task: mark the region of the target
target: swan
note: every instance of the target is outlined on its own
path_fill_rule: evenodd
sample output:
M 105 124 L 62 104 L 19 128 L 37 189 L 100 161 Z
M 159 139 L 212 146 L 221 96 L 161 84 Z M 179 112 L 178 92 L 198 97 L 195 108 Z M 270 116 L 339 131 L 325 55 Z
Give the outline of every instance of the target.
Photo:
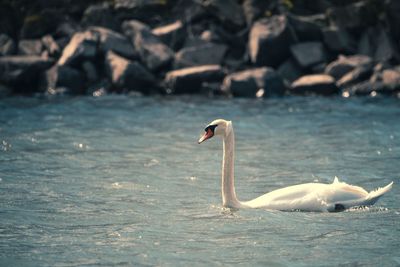
M 377 200 L 392 188 L 393 182 L 382 188 L 369 192 L 360 187 L 340 182 L 336 176 L 332 184 L 316 183 L 308 183 L 290 186 L 272 191 L 252 200 L 243 202 L 239 201 L 236 195 L 234 183 L 234 134 L 232 122 L 218 118 L 206 126 L 204 135 L 202 135 L 198 141 L 199 144 L 215 136 L 221 136 L 223 140 L 222 182 L 221 190 L 223 206 L 229 208 L 237 209 L 244 208 L 260 208 L 272 210 L 291 211 L 295 210 L 304 211 L 317 211 L 321 212 L 326 211 L 330 212 L 341 211 L 352 207 L 373 205 Z

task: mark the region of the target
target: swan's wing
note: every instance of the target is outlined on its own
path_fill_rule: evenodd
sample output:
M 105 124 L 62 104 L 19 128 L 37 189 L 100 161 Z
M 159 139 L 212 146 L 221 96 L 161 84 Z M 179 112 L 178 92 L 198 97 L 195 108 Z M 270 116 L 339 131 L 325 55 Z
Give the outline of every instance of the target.
M 332 184 L 310 183 L 292 186 L 276 190 L 244 203 L 243 204 L 249 207 L 256 208 L 262 208 L 278 210 L 292 210 L 315 211 L 331 211 L 340 210 L 354 206 L 367 205 L 373 205 L 382 195 L 390 190 L 392 183 L 385 187 L 369 193 L 361 187 L 351 185 L 341 182 L 336 178 Z

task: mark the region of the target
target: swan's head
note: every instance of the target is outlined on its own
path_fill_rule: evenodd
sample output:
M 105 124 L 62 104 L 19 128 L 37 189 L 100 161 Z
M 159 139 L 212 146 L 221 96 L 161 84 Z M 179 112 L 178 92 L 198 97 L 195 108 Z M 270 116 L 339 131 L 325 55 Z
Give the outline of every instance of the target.
M 227 121 L 222 119 L 217 119 L 208 124 L 205 129 L 205 133 L 203 135 L 198 141 L 199 144 L 217 135 L 224 136 L 228 134 L 232 129 L 232 125 L 231 121 Z

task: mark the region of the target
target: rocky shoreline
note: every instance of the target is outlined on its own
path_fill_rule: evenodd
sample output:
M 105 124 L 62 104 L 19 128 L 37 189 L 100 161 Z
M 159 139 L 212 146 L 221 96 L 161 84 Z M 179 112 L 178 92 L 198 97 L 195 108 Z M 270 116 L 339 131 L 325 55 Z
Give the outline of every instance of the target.
M 59 0 L 49 1 L 5 0 L 0 6 L 0 97 L 15 94 L 85 94 L 97 96 L 110 93 L 138 92 L 144 94 L 187 94 L 230 95 L 236 97 L 265 97 L 289 95 L 340 95 L 347 97 L 358 95 L 385 95 L 400 96 L 400 1 L 392 0 L 335 1 L 331 0 L 292 0 L 179 0 L 171 1 L 163 0 L 63 1 Z

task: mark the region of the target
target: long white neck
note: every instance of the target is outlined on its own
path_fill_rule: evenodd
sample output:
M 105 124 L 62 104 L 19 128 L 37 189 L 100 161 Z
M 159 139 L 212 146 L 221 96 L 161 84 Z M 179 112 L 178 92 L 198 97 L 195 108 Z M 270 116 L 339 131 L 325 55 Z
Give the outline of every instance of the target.
M 235 208 L 239 208 L 241 205 L 236 196 L 235 188 L 234 183 L 234 134 L 233 129 L 231 123 L 223 137 L 223 152 L 222 175 L 222 194 L 223 206 L 228 207 Z

